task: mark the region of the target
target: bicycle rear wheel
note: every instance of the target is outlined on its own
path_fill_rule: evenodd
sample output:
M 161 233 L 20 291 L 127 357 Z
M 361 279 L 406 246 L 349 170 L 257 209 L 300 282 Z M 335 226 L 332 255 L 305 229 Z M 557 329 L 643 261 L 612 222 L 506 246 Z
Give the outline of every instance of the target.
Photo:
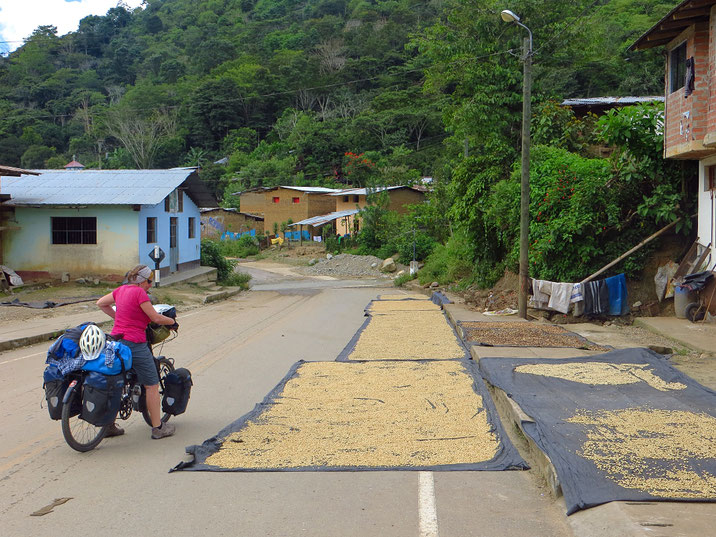
M 157 367 L 159 375 L 159 387 L 160 401 L 164 392 L 164 378 L 175 369 L 172 361 L 166 358 L 160 358 L 158 361 Z M 146 423 L 151 427 L 152 423 L 146 403 L 146 396 L 145 399 L 145 403 L 142 408 L 142 414 Z M 163 423 L 167 422 L 172 415 L 164 412 L 160 420 Z M 143 393 L 144 396 L 144 387 L 142 387 Z
M 61 421 L 63 435 L 67 444 L 73 449 L 80 452 L 86 452 L 92 450 L 100 443 L 104 436 L 108 425 L 97 427 L 82 419 L 77 411 L 82 405 L 82 399 L 79 387 L 76 387 L 71 393 L 67 402 L 63 405 Z

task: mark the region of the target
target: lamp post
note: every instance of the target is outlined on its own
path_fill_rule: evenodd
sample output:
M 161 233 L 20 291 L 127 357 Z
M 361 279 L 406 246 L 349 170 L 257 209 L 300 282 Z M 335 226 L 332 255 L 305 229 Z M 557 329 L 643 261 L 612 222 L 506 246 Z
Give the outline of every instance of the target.
M 518 314 L 521 318 L 527 319 L 527 296 L 529 287 L 528 264 L 530 188 L 529 184 L 531 101 L 531 69 L 533 49 L 532 44 L 532 33 L 530 29 L 520 22 L 520 18 L 510 10 L 502 10 L 501 15 L 502 20 L 506 22 L 512 22 L 528 31 L 529 37 L 523 40 L 523 103 L 522 136 L 520 215 L 519 281 Z

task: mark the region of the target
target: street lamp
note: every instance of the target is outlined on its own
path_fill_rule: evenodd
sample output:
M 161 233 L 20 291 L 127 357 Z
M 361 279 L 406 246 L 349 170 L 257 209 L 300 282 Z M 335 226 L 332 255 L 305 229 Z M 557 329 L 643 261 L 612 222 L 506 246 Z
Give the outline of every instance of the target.
M 527 296 L 529 287 L 528 264 L 529 219 L 530 188 L 529 184 L 531 101 L 531 67 L 533 50 L 532 45 L 532 33 L 529 28 L 520 22 L 520 18 L 510 10 L 502 10 L 501 15 L 502 20 L 506 22 L 512 22 L 528 31 L 529 37 L 524 39 L 523 44 L 523 107 L 522 130 L 521 186 L 520 205 L 520 240 L 519 275 L 518 316 L 527 319 Z

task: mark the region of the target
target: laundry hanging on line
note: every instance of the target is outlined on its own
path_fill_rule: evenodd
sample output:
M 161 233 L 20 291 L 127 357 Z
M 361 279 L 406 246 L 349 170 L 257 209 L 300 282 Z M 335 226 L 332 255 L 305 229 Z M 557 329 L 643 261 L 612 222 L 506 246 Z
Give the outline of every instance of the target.
M 629 310 L 625 275 L 621 274 L 610 278 L 582 283 L 555 282 L 546 280 L 531 279 L 532 291 L 529 302 L 529 306 L 538 309 L 555 311 L 566 314 L 572 309 L 574 316 L 587 315 L 625 315 Z

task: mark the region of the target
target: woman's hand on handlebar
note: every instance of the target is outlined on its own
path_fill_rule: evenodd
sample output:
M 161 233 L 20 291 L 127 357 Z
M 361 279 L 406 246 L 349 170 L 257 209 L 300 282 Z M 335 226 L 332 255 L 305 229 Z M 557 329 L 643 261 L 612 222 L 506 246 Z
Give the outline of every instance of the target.
M 169 326 L 169 329 L 174 331 L 177 332 L 178 332 L 179 325 L 178 322 L 175 321 L 173 325 Z

